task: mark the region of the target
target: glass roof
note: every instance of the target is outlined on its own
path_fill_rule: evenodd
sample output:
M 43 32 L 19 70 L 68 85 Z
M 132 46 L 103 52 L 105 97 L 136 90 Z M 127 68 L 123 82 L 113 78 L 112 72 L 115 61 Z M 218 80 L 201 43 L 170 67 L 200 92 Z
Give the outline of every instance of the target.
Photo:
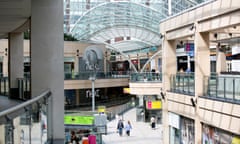
M 125 1 L 117 0 L 119 1 L 101 0 L 65 0 L 65 21 L 65 32 L 68 31 L 69 32 L 80 41 L 90 41 L 92 42 L 109 44 L 117 49 L 122 52 L 133 51 L 131 50 L 155 46 L 159 46 L 161 43 L 161 36 L 159 32 L 159 23 L 170 15 L 173 15 L 198 4 L 204 2 L 204 0 L 133 0 Z M 66 27 L 67 23 L 69 27 Z

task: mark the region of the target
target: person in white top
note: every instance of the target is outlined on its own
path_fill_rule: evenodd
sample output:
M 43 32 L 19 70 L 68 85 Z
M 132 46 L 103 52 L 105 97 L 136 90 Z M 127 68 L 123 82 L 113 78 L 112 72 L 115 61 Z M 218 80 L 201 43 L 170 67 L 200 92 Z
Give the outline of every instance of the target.
M 130 136 L 130 131 L 132 128 L 130 121 L 128 121 L 125 127 L 126 132 L 127 136 Z
M 151 117 L 151 125 L 152 129 L 155 129 L 156 125 L 156 122 L 154 117 Z

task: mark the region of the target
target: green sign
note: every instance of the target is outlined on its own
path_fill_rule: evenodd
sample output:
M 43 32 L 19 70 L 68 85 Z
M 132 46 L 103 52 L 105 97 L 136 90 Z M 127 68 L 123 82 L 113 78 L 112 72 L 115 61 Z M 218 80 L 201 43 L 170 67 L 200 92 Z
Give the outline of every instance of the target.
M 94 117 L 92 116 L 77 116 L 65 115 L 64 118 L 64 124 L 80 125 L 92 125 L 93 123 Z

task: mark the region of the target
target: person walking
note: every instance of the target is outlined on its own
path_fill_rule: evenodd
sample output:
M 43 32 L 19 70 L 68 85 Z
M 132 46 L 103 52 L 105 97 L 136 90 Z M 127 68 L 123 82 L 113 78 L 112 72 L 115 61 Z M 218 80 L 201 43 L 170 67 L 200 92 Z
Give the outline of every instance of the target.
M 119 136 L 122 136 L 122 132 L 124 127 L 124 125 L 121 119 L 118 121 L 117 127 L 117 131 L 118 129 Z
M 132 125 L 131 125 L 130 121 L 128 121 L 125 127 L 126 132 L 127 136 L 130 136 L 130 130 L 132 129 Z
M 72 131 L 71 134 L 71 143 L 79 144 L 79 140 L 77 136 L 76 135 L 75 131 Z
M 154 117 L 151 117 L 151 128 L 154 129 L 155 129 L 156 125 L 156 121 Z

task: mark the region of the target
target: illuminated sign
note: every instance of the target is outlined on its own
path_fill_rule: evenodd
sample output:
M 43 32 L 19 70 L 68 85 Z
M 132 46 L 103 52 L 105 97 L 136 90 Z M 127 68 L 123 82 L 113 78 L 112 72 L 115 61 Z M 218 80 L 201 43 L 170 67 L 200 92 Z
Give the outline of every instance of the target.
M 130 94 L 130 88 L 123 88 L 123 93 L 128 94 Z
M 147 101 L 146 104 L 146 108 L 149 109 L 161 109 L 162 108 L 162 104 L 161 101 Z
M 106 111 L 106 106 L 98 106 L 98 112 L 101 113 L 105 113 Z
M 79 116 L 65 115 L 64 118 L 64 124 L 79 125 L 92 125 L 94 121 L 94 117 L 92 116 Z

